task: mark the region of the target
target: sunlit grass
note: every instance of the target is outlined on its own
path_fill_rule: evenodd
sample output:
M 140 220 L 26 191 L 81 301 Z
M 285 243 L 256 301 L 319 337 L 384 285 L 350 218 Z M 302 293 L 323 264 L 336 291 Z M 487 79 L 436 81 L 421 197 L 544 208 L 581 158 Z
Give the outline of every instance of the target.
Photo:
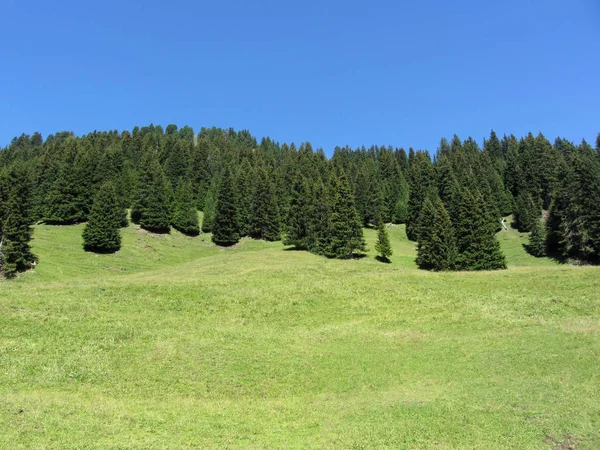
M 285 250 L 281 244 L 245 240 L 231 249 L 213 247 L 209 236 L 152 235 L 132 227 L 123 231 L 123 250 L 113 255 L 94 255 L 81 249 L 81 226 L 59 227 L 40 225 L 35 229 L 34 251 L 41 257 L 38 267 L 13 282 L 0 282 L 0 448 L 514 448 L 523 449 L 554 448 L 564 442 L 588 450 L 600 447 L 600 320 L 600 268 L 570 266 L 528 256 L 522 246 L 526 239 L 513 230 L 498 234 L 510 270 L 478 273 L 432 273 L 416 270 L 414 244 L 407 240 L 403 225 L 389 228 L 394 254 L 389 265 L 374 259 L 375 230 L 365 230 L 370 251 L 368 257 L 349 261 L 330 260 L 303 252 Z

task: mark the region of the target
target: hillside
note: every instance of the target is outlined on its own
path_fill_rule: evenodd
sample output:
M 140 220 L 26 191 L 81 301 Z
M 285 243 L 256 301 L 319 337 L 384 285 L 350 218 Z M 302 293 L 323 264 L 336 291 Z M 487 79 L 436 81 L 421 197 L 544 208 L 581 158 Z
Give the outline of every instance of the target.
M 522 248 L 523 237 L 515 230 L 498 234 L 509 267 L 505 272 L 437 273 L 416 270 L 414 243 L 407 241 L 403 225 L 389 228 L 394 254 L 391 265 L 374 260 L 375 230 L 364 230 L 370 251 L 367 258 L 342 261 L 284 249 L 281 244 L 244 239 L 233 248 L 221 249 L 213 245 L 208 234 L 193 239 L 180 234 L 152 235 L 132 225 L 123 232 L 123 249 L 114 255 L 98 255 L 81 251 L 81 225 L 65 226 L 36 225 L 32 245 L 41 262 L 36 269 L 11 282 L 0 283 L 0 448 L 380 448 L 598 448 L 599 426 L 598 356 L 600 352 L 600 285 L 597 267 L 574 267 L 528 256 Z

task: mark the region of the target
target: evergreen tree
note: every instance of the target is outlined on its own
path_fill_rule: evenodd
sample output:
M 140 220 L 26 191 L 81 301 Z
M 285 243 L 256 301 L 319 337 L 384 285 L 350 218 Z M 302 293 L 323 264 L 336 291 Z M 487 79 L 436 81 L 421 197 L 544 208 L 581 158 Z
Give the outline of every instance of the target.
M 159 163 L 157 152 L 151 149 L 147 149 L 142 159 L 140 170 L 140 176 L 132 209 L 132 219 L 134 223 L 138 223 L 143 228 L 155 232 L 169 232 L 170 213 L 169 192 L 167 180 Z
M 429 154 L 425 152 L 420 151 L 415 154 L 410 167 L 410 195 L 408 203 L 408 218 L 406 228 L 407 235 L 410 240 L 417 240 L 418 237 L 417 232 L 419 216 L 421 210 L 429 188 L 434 182 L 434 173 Z
M 236 179 L 236 192 L 238 201 L 237 206 L 238 220 L 240 236 L 246 236 L 250 234 L 250 223 L 252 212 L 253 186 L 256 182 L 253 168 L 248 158 L 244 158 L 239 166 Z
M 348 181 L 346 174 L 343 170 L 339 169 L 330 179 L 329 188 L 329 226 L 327 256 L 331 257 L 344 259 L 351 258 L 355 253 L 366 251 L 366 246 L 363 235 L 362 227 L 355 208 L 354 199 Z
M 441 199 L 437 198 L 435 204 L 435 213 L 433 230 L 431 234 L 431 240 L 429 246 L 431 253 L 430 262 L 433 270 L 442 271 L 454 269 L 457 255 L 457 249 L 454 231 L 450 217 Z
M 278 204 L 275 195 L 275 189 L 274 184 L 267 171 L 266 167 L 262 166 L 256 170 L 255 180 L 256 184 L 253 193 L 251 204 L 249 223 L 249 232 L 252 237 L 256 239 L 262 239 L 270 241 L 277 241 L 280 237 Z
M 15 277 L 16 273 L 26 270 L 36 259 L 32 253 L 29 245 L 32 235 L 30 211 L 31 207 L 29 180 L 26 170 L 21 163 L 15 163 L 9 170 L 5 178 L 6 184 L 4 190 L 6 194 L 0 213 L 2 220 L 0 232 L 0 269 L 7 278 Z
M 86 202 L 82 193 L 82 184 L 79 177 L 80 173 L 80 168 L 77 164 L 78 142 L 74 137 L 70 136 L 65 140 L 63 144 L 59 144 L 62 149 L 55 159 L 54 163 L 56 176 L 50 186 L 45 199 L 45 221 L 52 223 L 58 223 L 63 224 L 81 221 L 86 219 Z
M 427 196 L 423 202 L 418 221 L 418 229 L 417 233 L 418 237 L 417 246 L 417 254 L 416 263 L 420 268 L 428 270 L 434 268 L 434 258 L 435 256 L 431 247 L 435 221 L 435 208 L 430 196 Z
M 190 181 L 182 178 L 178 182 L 177 189 L 174 196 L 174 202 L 173 213 L 171 219 L 171 224 L 174 228 L 183 233 L 194 236 L 198 235 L 200 231 L 199 224 L 198 215 L 193 197 L 191 185 Z
M 240 237 L 238 221 L 237 200 L 233 177 L 230 169 L 226 169 L 218 193 L 212 239 L 214 243 L 220 246 L 230 246 L 235 244 L 239 241 Z
M 388 262 L 390 257 L 393 253 L 390 243 L 389 236 L 384 221 L 380 219 L 377 225 L 377 241 L 375 247 L 376 252 L 379 254 L 379 258 L 381 261 Z
M 188 148 L 190 144 L 189 142 L 180 140 L 178 137 L 169 135 L 165 140 L 165 143 L 169 143 L 167 146 L 168 152 L 165 164 L 165 174 L 169 180 L 174 190 L 177 190 L 179 180 L 183 179 L 187 176 L 189 169 L 189 161 L 191 150 Z
M 210 185 L 206 193 L 204 201 L 202 202 L 204 206 L 203 214 L 202 227 L 202 232 L 207 233 L 211 233 L 213 230 L 216 213 L 217 192 L 216 181 L 213 181 Z
M 120 229 L 123 212 L 123 210 L 118 200 L 115 187 L 111 182 L 106 182 L 100 188 L 94 200 L 88 223 L 86 225 L 82 234 L 83 242 L 83 246 L 86 251 L 91 251 L 99 253 L 112 253 L 118 251 L 121 246 L 121 240 Z
M 491 228 L 483 199 L 480 194 L 473 195 L 468 191 L 463 191 L 459 212 L 459 219 L 456 228 L 457 245 L 458 249 L 457 266 L 458 270 L 493 270 L 506 268 L 506 263 L 493 229 Z
M 514 218 L 514 225 L 520 232 L 526 232 L 530 231 L 541 216 L 541 209 L 540 205 L 535 203 L 532 197 L 529 193 L 522 193 L 517 197 Z
M 529 244 L 526 249 L 534 256 L 538 257 L 542 257 L 547 255 L 547 251 L 546 230 L 541 220 L 539 219 L 534 221 L 529 238 Z
M 307 250 L 309 247 L 309 236 L 310 204 L 309 200 L 310 194 L 307 181 L 304 175 L 298 170 L 293 180 L 285 228 L 284 245 L 293 245 L 300 250 Z
M 394 223 L 399 224 L 405 224 L 408 219 L 408 202 L 400 198 L 396 204 L 394 211 L 393 218 Z
M 194 196 L 197 200 L 197 210 L 204 211 L 204 202 L 206 198 L 208 190 L 210 186 L 211 176 L 209 164 L 209 143 L 206 138 L 198 139 L 198 143 L 195 147 L 192 154 L 190 166 L 190 178 L 192 181 L 192 185 Z

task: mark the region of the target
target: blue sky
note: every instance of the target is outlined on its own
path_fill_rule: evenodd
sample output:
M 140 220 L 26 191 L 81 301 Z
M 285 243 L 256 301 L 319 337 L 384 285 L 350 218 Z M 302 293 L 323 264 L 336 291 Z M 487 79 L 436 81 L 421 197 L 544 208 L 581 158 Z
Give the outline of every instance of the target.
M 12 136 L 39 131 L 44 135 L 66 129 L 81 135 L 93 130 L 130 129 L 136 125 L 177 123 L 194 127 L 215 126 L 249 129 L 257 137 L 268 135 L 281 142 L 308 141 L 330 154 L 335 145 L 388 145 L 434 149 L 442 136 L 472 136 L 480 142 L 493 127 L 500 135 L 543 131 L 549 139 L 560 135 L 577 142 L 584 138 L 593 142 L 600 129 L 600 5 L 596 0 L 508 0 L 496 2 L 466 0 L 382 1 L 232 1 L 210 2 L 173 0 L 169 2 L 105 0 L 101 2 L 3 0 L 0 47 L 3 63 L 0 72 L 0 147 L 9 143 Z

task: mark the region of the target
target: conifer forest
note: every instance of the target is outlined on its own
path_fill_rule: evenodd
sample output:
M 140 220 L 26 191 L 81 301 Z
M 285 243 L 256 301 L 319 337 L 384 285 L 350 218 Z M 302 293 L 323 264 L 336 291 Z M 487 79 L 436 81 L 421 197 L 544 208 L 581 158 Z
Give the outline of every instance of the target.
M 473 138 L 442 138 L 436 152 L 381 146 L 356 148 L 336 147 L 331 158 L 308 142 L 281 144 L 265 137 L 259 142 L 246 130 L 202 128 L 197 135 L 191 127 L 149 125 L 129 131 L 94 132 L 81 137 L 63 131 L 44 138 L 38 133 L 17 137 L 0 152 L 0 201 L 1 271 L 7 279 L 39 263 L 29 247 L 33 223 L 64 224 L 87 222 L 82 237 L 82 251 L 115 252 L 121 247 L 119 230 L 130 221 L 153 233 L 169 233 L 171 227 L 191 236 L 210 232 L 216 246 L 233 246 L 243 237 L 274 241 L 329 258 L 357 258 L 365 252 L 364 227 L 378 228 L 377 249 L 383 261 L 390 256 L 386 224 L 405 224 L 408 238 L 417 243 L 417 264 L 421 269 L 437 271 L 503 269 L 507 266 L 496 237 L 509 215 L 518 231 L 532 232 L 528 251 L 535 256 L 549 255 L 560 260 L 581 263 L 597 263 L 600 257 L 600 135 L 595 145 L 558 138 L 553 144 L 540 133 L 519 137 L 509 134 L 499 138 L 493 130 L 480 146 Z M 204 213 L 200 224 L 198 210 Z

